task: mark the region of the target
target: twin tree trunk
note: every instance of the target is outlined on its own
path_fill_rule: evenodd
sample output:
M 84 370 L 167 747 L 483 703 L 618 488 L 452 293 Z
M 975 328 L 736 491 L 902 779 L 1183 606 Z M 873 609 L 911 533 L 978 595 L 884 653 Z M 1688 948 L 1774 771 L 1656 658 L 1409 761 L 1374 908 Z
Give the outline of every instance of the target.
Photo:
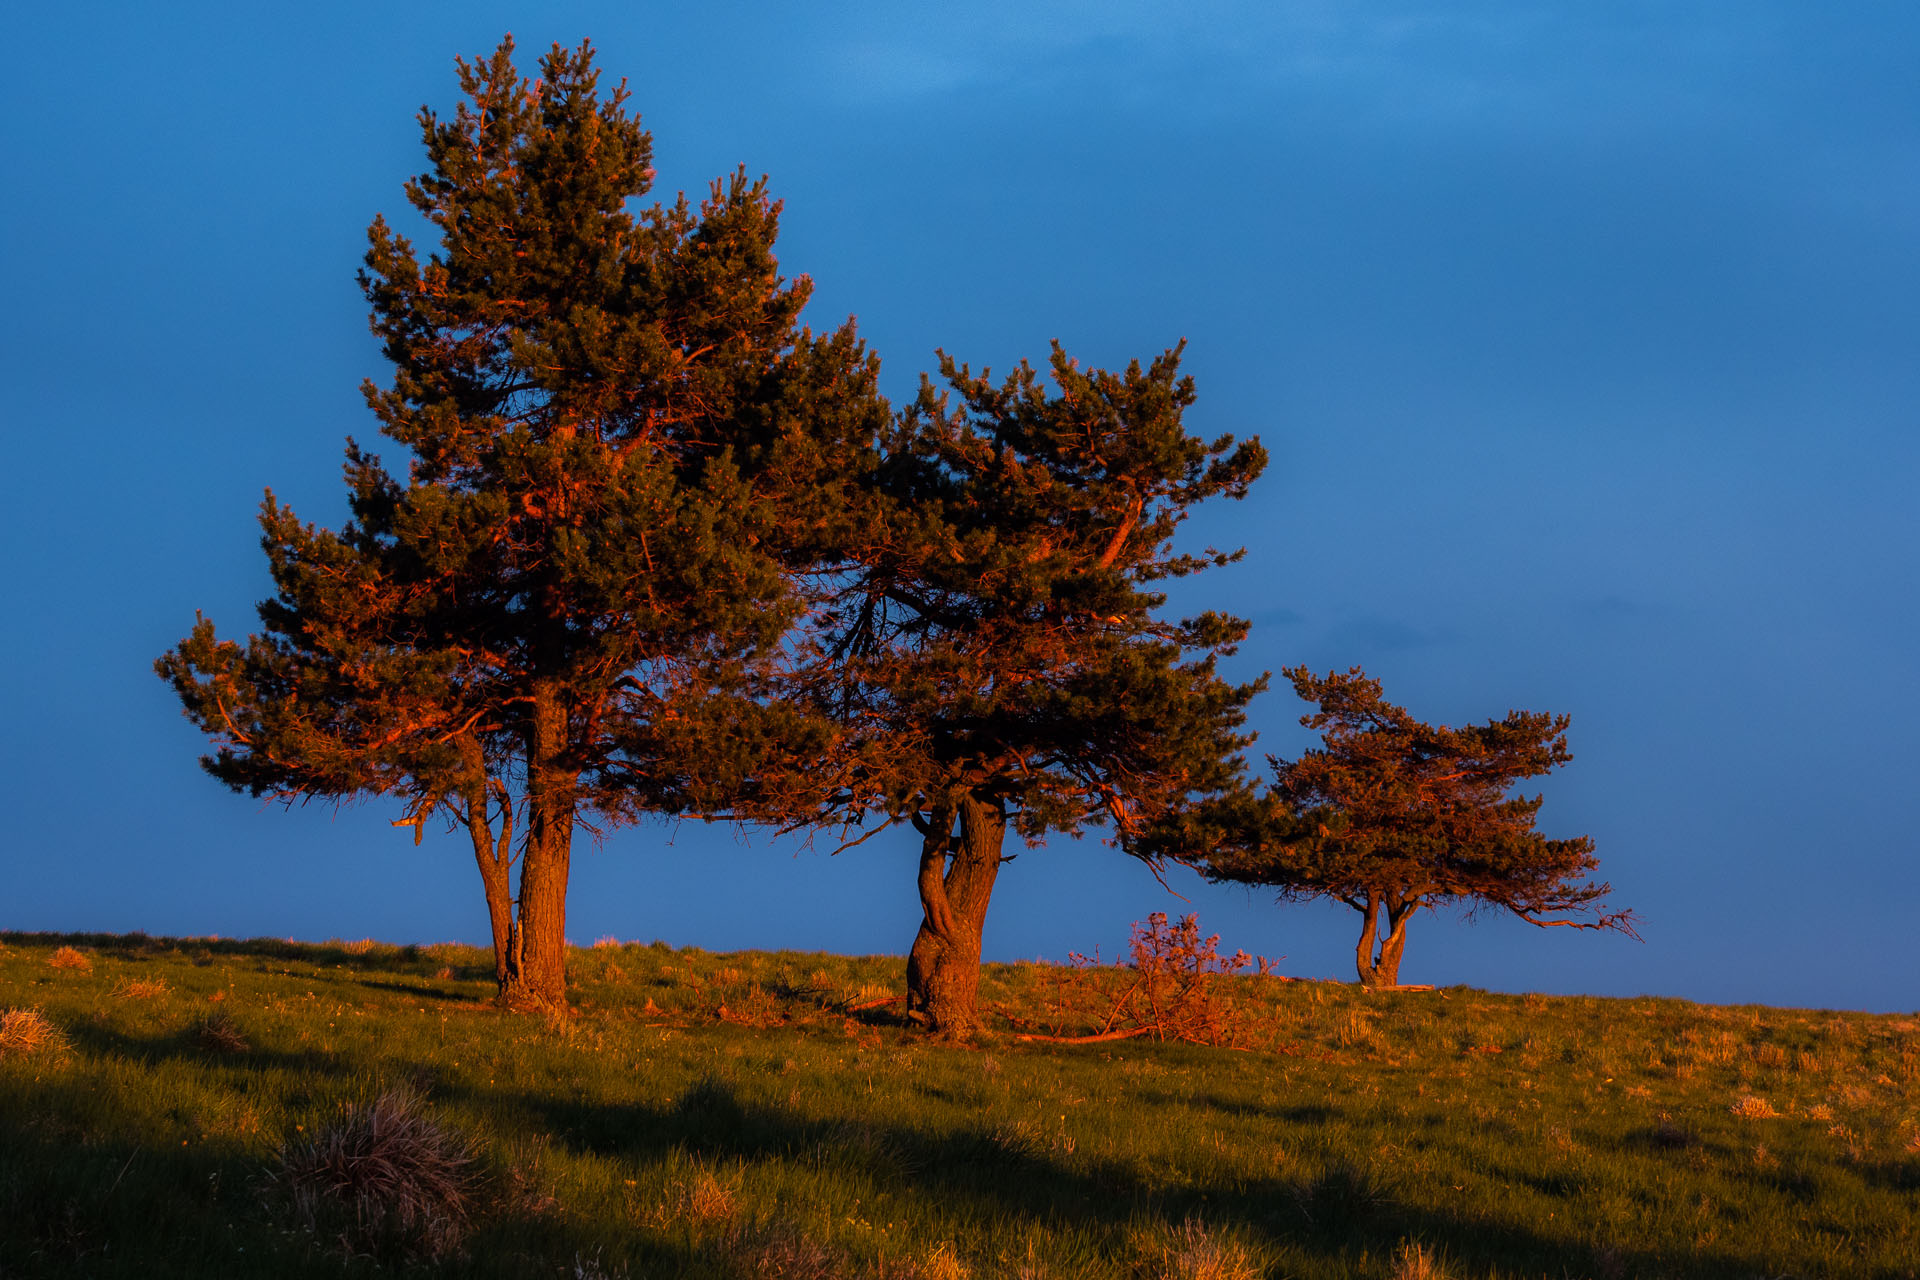
M 923 919 L 908 958 L 908 1010 L 942 1036 L 967 1039 L 985 1030 L 977 1006 L 984 919 L 999 866 L 1007 819 L 1001 807 L 964 792 L 936 806 L 926 829 L 918 877 Z M 953 831 L 956 815 L 960 823 L 957 837 Z
M 577 774 L 562 764 L 566 724 L 564 706 L 550 687 L 536 692 L 533 718 L 528 740 L 529 778 L 526 799 L 529 827 L 523 852 L 519 919 L 515 919 L 511 880 L 513 808 L 501 786 L 489 778 L 478 740 L 468 737 L 458 743 L 468 769 L 460 796 L 487 902 L 500 1003 L 514 1008 L 548 1009 L 565 1008 L 565 907 Z M 489 816 L 490 790 L 502 798 L 502 828 L 496 837 Z
M 1420 898 L 1402 899 L 1369 893 L 1361 909 L 1364 917 L 1363 929 L 1356 951 L 1357 970 L 1362 985 L 1368 987 L 1390 987 L 1398 985 L 1398 972 L 1404 950 L 1408 923 L 1421 904 Z M 1383 905 L 1385 909 L 1387 931 L 1385 938 L 1378 935 Z

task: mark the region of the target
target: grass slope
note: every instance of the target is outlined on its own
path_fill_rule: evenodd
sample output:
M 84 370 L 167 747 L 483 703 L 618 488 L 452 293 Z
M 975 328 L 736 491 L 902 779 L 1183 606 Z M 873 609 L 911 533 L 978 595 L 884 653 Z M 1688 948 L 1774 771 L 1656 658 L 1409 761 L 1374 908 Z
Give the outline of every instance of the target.
M 27 1010 L 0 1027 L 0 1276 L 293 1277 L 407 1273 L 457 1276 L 914 1278 L 1239 1277 L 1915 1276 L 1920 1260 L 1920 1023 L 1896 1017 L 1636 1000 L 1502 996 L 1464 989 L 1369 995 L 1335 984 L 1232 979 L 1229 996 L 1258 1029 L 1252 1052 L 1135 1040 L 1076 1047 L 999 1040 L 976 1050 L 932 1044 L 885 1010 L 843 1012 L 899 985 L 898 959 L 597 946 L 573 956 L 579 1017 L 544 1022 L 490 1008 L 490 957 L 472 948 L 0 935 L 0 1010 Z M 328 1133 L 348 1109 L 397 1088 L 416 1099 L 415 1116 L 477 1151 L 463 1239 L 436 1261 L 412 1237 L 373 1240 L 339 1217 L 304 1226 L 292 1207 L 280 1154 Z M 990 968 L 982 994 L 1006 1012 L 1034 1014 L 1063 975 L 1018 964 Z

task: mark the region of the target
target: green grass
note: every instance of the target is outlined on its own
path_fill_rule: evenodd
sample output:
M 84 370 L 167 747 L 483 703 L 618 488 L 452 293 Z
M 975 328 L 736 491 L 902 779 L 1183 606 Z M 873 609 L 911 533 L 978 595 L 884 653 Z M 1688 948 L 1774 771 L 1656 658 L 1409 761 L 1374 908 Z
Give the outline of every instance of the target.
M 1370 995 L 1336 984 L 1236 978 L 1225 989 L 1253 1032 L 1251 1052 L 1134 1040 L 1069 1048 L 1000 1038 L 978 1049 L 931 1044 L 888 1011 L 840 1012 L 900 984 L 899 960 L 622 946 L 575 953 L 577 1017 L 549 1022 L 492 1009 L 489 956 L 471 948 L 0 935 L 0 1009 L 37 1009 L 64 1043 L 0 1050 L 0 1276 L 310 1276 L 377 1275 L 798 1278 L 1333 1277 L 1449 1277 L 1914 1276 L 1920 1261 L 1920 1022 L 1896 1017 L 1636 1000 L 1497 995 L 1467 989 Z M 431 1121 L 478 1148 L 470 1227 L 458 1253 L 431 1263 L 398 1241 L 346 1258 L 331 1225 L 303 1228 L 274 1174 L 283 1144 L 307 1140 L 351 1107 L 396 1086 L 417 1092 Z M 1062 973 L 1018 964 L 990 968 L 982 995 L 1003 1012 L 1037 1021 Z M 80 949 L 90 969 L 49 964 L 60 945 Z

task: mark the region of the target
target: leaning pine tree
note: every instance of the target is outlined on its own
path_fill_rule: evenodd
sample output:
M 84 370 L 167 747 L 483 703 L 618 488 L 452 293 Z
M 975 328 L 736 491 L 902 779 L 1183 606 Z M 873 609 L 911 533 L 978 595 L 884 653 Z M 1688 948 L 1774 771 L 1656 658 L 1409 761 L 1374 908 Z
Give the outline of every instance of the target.
M 394 376 L 365 390 L 382 432 L 410 457 L 404 479 L 349 442 L 346 470 L 352 518 L 336 532 L 303 523 L 269 494 L 260 517 L 276 594 L 259 608 L 263 630 L 243 643 L 220 639 L 207 619 L 156 665 L 216 747 L 205 767 L 232 788 L 285 799 L 395 796 L 417 835 L 438 811 L 468 829 L 488 901 L 503 1000 L 528 1007 L 563 1004 L 568 863 L 575 828 L 706 806 L 714 795 L 741 812 L 756 769 L 789 768 L 821 743 L 764 690 L 800 604 L 788 581 L 854 507 L 837 489 L 858 475 L 888 414 L 875 389 L 877 367 L 846 326 L 822 338 L 795 327 L 810 285 L 781 279 L 773 253 L 779 206 L 742 174 L 715 186 L 706 202 L 628 211 L 651 184 L 651 139 L 627 108 L 625 86 L 603 96 L 589 46 L 548 52 L 534 81 L 516 72 L 509 39 L 489 59 L 458 65 L 466 101 L 451 120 L 421 113 L 430 170 L 407 186 L 408 199 L 440 237 L 426 261 L 382 219 L 373 223 L 362 282 Z
M 1189 805 L 1243 791 L 1244 707 L 1265 680 L 1235 685 L 1216 674 L 1216 661 L 1246 636 L 1246 622 L 1219 614 L 1164 620 L 1156 582 L 1231 561 L 1238 554 L 1177 554 L 1171 539 L 1194 505 L 1213 497 L 1241 498 L 1266 461 L 1258 441 L 1198 440 L 1181 422 L 1195 395 L 1174 351 L 1120 373 L 1081 369 L 1054 347 L 1050 388 L 1025 363 L 1000 384 L 941 358 L 953 395 L 925 384 L 917 402 L 902 414 L 874 486 L 883 518 L 853 549 L 820 620 L 820 698 L 869 750 L 839 811 L 909 822 L 922 834 L 918 881 L 923 917 L 908 960 L 908 1009 L 943 1034 L 965 1037 L 982 1029 L 977 1000 L 983 926 L 1009 828 L 1033 845 L 1049 835 L 1102 827 L 1124 849 Z
M 1511 710 L 1504 718 L 1458 728 L 1429 725 L 1384 699 L 1381 685 L 1358 668 L 1320 676 L 1300 666 L 1285 672 L 1299 696 L 1319 709 L 1300 722 L 1323 733 L 1323 745 L 1291 761 L 1269 757 L 1275 776 L 1270 792 L 1213 825 L 1201 869 L 1212 879 L 1274 888 L 1283 900 L 1330 899 L 1348 904 L 1363 920 L 1355 953 L 1358 976 L 1365 987 L 1397 986 L 1409 924 L 1420 910 L 1458 903 L 1470 910 L 1496 907 L 1537 926 L 1619 931 L 1635 937 L 1633 912 L 1604 908 L 1609 885 L 1586 879 L 1598 866 L 1590 837 L 1549 838 L 1534 828 L 1543 798 L 1509 794 L 1515 784 L 1569 763 L 1566 716 Z

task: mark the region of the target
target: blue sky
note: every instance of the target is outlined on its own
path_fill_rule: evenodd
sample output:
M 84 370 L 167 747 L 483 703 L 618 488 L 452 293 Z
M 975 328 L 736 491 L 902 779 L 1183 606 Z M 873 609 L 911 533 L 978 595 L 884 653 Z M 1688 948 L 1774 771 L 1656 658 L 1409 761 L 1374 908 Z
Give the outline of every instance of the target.
M 1920 850 L 1910 815 L 1920 702 L 1920 124 L 1920 12 L 1904 4 L 1795 5 L 1791 4 L 1165 4 L 65 6 L 15 18 L 3 224 L 5 368 L 0 743 L 0 927 L 481 940 L 486 922 L 463 838 L 391 831 L 386 808 L 260 807 L 198 773 L 199 741 L 149 667 L 202 610 L 239 632 L 268 586 L 253 517 L 267 485 L 312 520 L 340 521 L 343 437 L 375 438 L 356 386 L 383 372 L 353 277 L 373 213 L 403 211 L 400 185 L 421 163 L 414 111 L 454 102 L 453 55 L 592 37 L 654 132 L 662 197 L 745 164 L 787 200 L 782 262 L 815 278 L 814 323 L 855 315 L 901 395 L 941 347 L 977 366 L 1043 355 L 1051 337 L 1085 360 L 1114 365 L 1188 338 L 1199 433 L 1260 434 L 1274 461 L 1249 500 L 1196 518 L 1194 540 L 1247 545 L 1248 559 L 1187 588 L 1177 604 L 1227 607 L 1256 621 L 1239 669 L 1365 666 L 1419 716 L 1460 723 L 1522 707 L 1571 713 L 1575 763 L 1544 786 L 1549 834 L 1592 834 L 1617 902 L 1639 910 L 1646 942 L 1442 915 L 1415 922 L 1403 977 L 1493 987 L 1906 1010 L 1920 1005 L 1910 923 L 1920 908 Z M 840 855 L 694 824 L 622 830 L 576 856 L 571 935 L 903 953 L 917 921 L 910 836 Z M 1116 948 L 1135 918 L 1194 909 L 1226 945 L 1284 957 L 1283 972 L 1351 978 L 1354 916 L 1173 878 L 1186 903 L 1111 851 L 1089 844 L 1032 850 L 1003 873 L 986 940 L 997 959 Z M 1256 706 L 1262 749 L 1291 755 L 1307 740 L 1284 684 Z

